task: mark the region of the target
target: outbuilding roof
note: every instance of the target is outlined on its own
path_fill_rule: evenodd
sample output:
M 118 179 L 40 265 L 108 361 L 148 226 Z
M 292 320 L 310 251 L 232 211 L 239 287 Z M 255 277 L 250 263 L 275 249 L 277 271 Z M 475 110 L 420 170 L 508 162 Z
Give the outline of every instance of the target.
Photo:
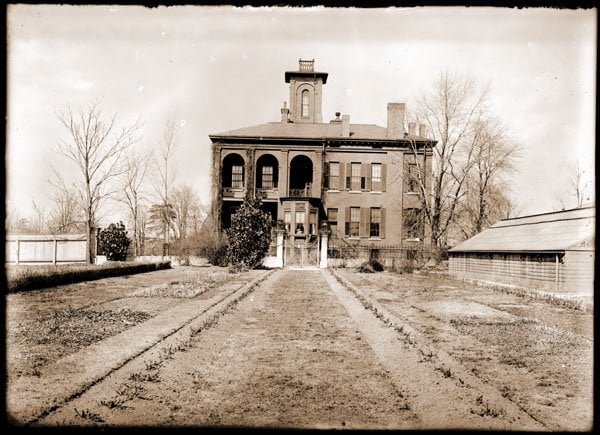
M 453 248 L 448 252 L 560 252 L 576 248 L 586 241 L 593 241 L 595 229 L 595 206 L 550 213 L 527 216 L 503 220 Z
M 241 138 L 290 138 L 313 139 L 329 139 L 344 138 L 342 135 L 342 126 L 341 122 L 322 123 L 292 123 L 271 122 L 228 131 L 221 133 L 210 135 L 211 139 L 240 137 Z M 387 128 L 372 124 L 349 124 L 349 131 L 350 135 L 345 138 L 357 140 L 390 140 L 387 135 Z M 417 136 L 406 135 L 401 139 L 408 140 L 435 142 L 432 140 Z

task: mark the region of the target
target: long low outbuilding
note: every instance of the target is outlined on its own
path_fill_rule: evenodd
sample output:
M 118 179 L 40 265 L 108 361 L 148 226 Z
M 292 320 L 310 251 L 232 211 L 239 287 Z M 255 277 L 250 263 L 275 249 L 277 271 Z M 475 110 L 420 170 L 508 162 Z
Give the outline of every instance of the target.
M 592 296 L 594 287 L 595 261 L 595 206 L 503 220 L 449 250 L 449 273 L 456 277 L 469 280 L 541 290 L 558 294 Z

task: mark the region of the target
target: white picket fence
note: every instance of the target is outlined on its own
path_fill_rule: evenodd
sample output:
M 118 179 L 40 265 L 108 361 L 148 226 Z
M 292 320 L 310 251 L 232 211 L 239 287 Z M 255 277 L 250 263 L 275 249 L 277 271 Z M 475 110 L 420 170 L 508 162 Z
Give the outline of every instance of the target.
M 86 262 L 86 239 L 85 235 L 78 234 L 76 235 L 6 235 L 6 263 L 11 264 L 50 264 Z

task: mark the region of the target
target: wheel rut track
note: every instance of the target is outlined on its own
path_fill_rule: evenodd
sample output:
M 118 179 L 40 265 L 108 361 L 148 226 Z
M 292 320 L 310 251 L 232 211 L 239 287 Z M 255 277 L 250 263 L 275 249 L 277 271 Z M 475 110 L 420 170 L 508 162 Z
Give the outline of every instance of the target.
M 80 381 L 67 392 L 51 394 L 46 385 L 45 391 L 36 391 L 35 380 L 33 385 L 27 385 L 22 389 L 26 394 L 32 392 L 37 393 L 36 399 L 41 397 L 43 403 L 34 410 L 23 409 L 28 407 L 22 405 L 11 414 L 9 408 L 9 418 L 16 423 L 24 425 L 34 425 L 53 413 L 64 407 L 121 369 L 128 364 L 157 349 L 168 340 L 198 332 L 204 327 L 201 322 L 203 318 L 217 317 L 225 311 L 252 292 L 274 272 L 269 271 L 249 282 L 236 287 L 222 295 L 216 300 L 211 302 L 209 306 L 176 326 L 130 354 L 126 357 L 102 370 L 97 374 Z M 46 371 L 51 372 L 55 366 L 59 367 L 67 360 L 74 360 L 81 351 L 67 356 L 51 365 Z M 218 293 L 220 287 L 228 284 L 224 284 L 208 290 L 201 295 L 206 295 L 210 292 Z M 100 306 L 110 301 L 106 300 L 90 306 Z M 29 376 L 16 380 L 16 385 L 25 378 L 33 378 Z M 116 336 L 126 335 L 130 331 L 127 330 Z M 101 342 L 89 347 L 95 347 L 103 344 Z M 127 297 L 110 299 L 113 300 L 123 299 Z M 16 395 L 13 390 L 12 395 Z
M 424 334 L 419 330 L 419 326 L 414 327 L 412 322 L 394 312 L 392 313 L 370 297 L 366 295 L 354 284 L 332 270 L 330 275 L 342 286 L 366 309 L 372 312 L 377 320 L 397 333 L 399 338 L 404 344 L 420 350 L 422 355 L 426 355 L 420 346 L 431 349 L 436 348 L 435 344 Z M 451 377 L 459 380 L 461 386 L 472 387 L 483 392 L 486 398 L 491 397 L 493 402 L 501 404 L 505 403 L 515 412 L 521 413 L 530 420 L 528 430 L 549 430 L 548 426 L 528 410 L 506 397 L 501 396 L 494 386 L 490 385 L 486 380 L 479 377 L 467 370 L 449 354 L 438 348 L 436 352 L 436 365 L 442 364 L 440 368 L 435 366 L 435 370 L 450 369 Z M 440 321 L 436 316 L 426 313 L 430 321 Z M 433 360 L 425 361 L 418 361 L 432 364 Z M 417 307 L 413 307 L 418 311 L 420 311 Z

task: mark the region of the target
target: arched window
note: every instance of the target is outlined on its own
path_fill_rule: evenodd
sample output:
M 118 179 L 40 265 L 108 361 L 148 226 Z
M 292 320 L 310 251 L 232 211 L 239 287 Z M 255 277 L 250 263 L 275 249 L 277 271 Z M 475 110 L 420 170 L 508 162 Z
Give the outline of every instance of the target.
M 256 165 L 256 188 L 263 189 L 273 189 L 278 187 L 279 166 L 278 161 L 272 154 L 265 154 L 258 159 Z
M 301 115 L 304 119 L 305 118 L 309 117 L 309 91 L 305 89 L 302 93 L 302 98 Z
M 222 181 L 222 185 L 224 188 L 243 189 L 244 185 L 244 160 L 239 154 L 229 154 L 223 159 Z

